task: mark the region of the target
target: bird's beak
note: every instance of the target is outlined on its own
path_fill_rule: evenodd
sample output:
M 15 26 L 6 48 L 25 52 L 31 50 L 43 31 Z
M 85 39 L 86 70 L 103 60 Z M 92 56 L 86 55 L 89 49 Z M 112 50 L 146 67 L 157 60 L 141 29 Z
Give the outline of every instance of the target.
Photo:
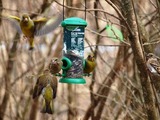
M 24 18 L 23 20 L 24 22 L 28 22 L 28 18 Z
M 52 61 L 53 65 L 57 65 L 60 64 L 56 61 Z

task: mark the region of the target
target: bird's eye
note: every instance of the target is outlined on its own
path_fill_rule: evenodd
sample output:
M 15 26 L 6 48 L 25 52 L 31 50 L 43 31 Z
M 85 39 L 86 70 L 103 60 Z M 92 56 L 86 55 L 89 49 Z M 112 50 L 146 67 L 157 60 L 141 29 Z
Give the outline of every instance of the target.
M 153 55 L 151 54 L 149 54 L 148 57 L 153 57 Z

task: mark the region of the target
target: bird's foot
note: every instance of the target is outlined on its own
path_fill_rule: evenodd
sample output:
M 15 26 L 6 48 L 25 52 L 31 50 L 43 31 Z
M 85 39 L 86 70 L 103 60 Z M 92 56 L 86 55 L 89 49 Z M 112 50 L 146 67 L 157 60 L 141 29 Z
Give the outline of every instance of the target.
M 83 76 L 87 76 L 88 77 L 92 76 L 92 74 L 88 73 L 84 73 Z
M 61 73 L 57 73 L 54 75 L 61 77 L 63 75 Z
M 28 39 L 24 34 L 23 36 L 23 40 L 24 40 Z

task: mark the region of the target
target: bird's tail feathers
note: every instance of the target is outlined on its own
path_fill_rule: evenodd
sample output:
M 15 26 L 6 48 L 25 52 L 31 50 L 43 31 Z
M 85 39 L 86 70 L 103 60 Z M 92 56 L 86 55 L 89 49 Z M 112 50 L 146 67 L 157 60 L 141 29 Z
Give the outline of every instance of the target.
M 29 46 L 30 44 L 29 50 L 33 50 L 34 48 L 34 38 L 29 38 Z
M 46 112 L 49 114 L 53 114 L 53 110 L 52 101 L 47 105 L 46 106 Z
M 41 111 L 41 113 L 44 113 L 53 114 L 53 101 L 47 102 L 45 100 L 43 107 Z
M 41 113 L 46 113 L 46 104 L 44 99 L 43 102 Z

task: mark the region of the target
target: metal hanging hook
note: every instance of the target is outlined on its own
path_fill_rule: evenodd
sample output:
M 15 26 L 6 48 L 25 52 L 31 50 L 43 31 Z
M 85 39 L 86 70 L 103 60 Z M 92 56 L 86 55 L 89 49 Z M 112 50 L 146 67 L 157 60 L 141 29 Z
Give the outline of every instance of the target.
M 86 5 L 86 0 L 85 1 L 85 21 L 86 19 L 86 8 L 87 10 Z
M 64 19 L 64 0 L 63 1 L 63 21 Z

